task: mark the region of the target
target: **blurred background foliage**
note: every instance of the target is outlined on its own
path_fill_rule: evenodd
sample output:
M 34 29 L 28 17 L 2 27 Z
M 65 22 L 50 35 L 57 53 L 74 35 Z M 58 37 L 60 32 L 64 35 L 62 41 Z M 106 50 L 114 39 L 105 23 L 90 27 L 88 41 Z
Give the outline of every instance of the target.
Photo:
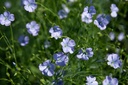
M 52 81 L 57 79 L 60 75 L 55 74 L 53 77 L 49 77 L 42 75 L 38 68 L 38 65 L 48 59 L 52 60 L 54 62 L 53 58 L 53 54 L 62 50 L 60 43 L 62 39 L 57 40 L 50 38 L 49 29 L 53 26 L 58 25 L 63 31 L 63 37 L 67 36 L 76 41 L 75 53 L 70 55 L 69 56 L 69 62 L 67 66 L 63 67 L 56 67 L 56 74 L 60 70 L 64 70 L 65 74 L 63 79 L 64 81 L 64 85 L 84 85 L 86 81 L 86 76 L 91 75 L 96 76 L 99 84 L 102 84 L 102 80 L 108 75 L 111 75 L 119 79 L 119 85 L 128 85 L 128 1 L 126 0 L 77 0 L 76 2 L 72 3 L 67 2 L 67 0 L 36 0 L 38 7 L 32 14 L 24 10 L 21 0 L 0 0 L 0 14 L 7 10 L 14 14 L 15 20 L 11 26 L 7 27 L 0 25 L 0 85 L 16 84 L 17 85 L 51 85 Z M 85 6 L 95 6 L 97 12 L 93 19 L 94 20 L 98 14 L 110 14 L 110 6 L 112 3 L 116 4 L 119 9 L 118 15 L 116 18 L 112 18 L 109 24 L 106 29 L 102 31 L 98 28 L 92 23 L 90 24 L 86 24 L 81 21 L 81 15 Z M 120 69 L 115 70 L 107 65 L 106 58 L 107 53 L 116 53 L 116 51 L 120 56 L 124 66 Z M 77 53 L 80 48 L 86 48 L 88 47 L 92 47 L 94 52 L 94 56 L 87 61 L 80 60 L 75 57 Z M 40 24 L 40 30 L 38 36 L 34 37 L 28 33 L 25 24 L 33 20 Z M 63 19 L 59 19 L 58 12 L 62 8 L 61 4 L 65 4 L 70 10 L 67 18 Z M 29 44 L 23 47 L 19 45 L 18 38 L 21 35 L 27 35 L 30 39 Z M 116 34 L 116 38 L 112 41 L 110 40 L 109 35 L 110 32 L 114 32 Z M 122 31 L 125 35 L 125 38 L 121 41 L 118 40 L 117 37 Z M 51 45 L 46 49 L 44 45 L 44 41 L 49 41 Z M 12 4 L 10 8 L 5 8 L 5 2 L 8 1 Z M 12 42 L 11 38 L 11 34 L 10 27 L 12 27 L 13 31 L 14 39 Z M 117 52 L 117 48 L 119 51 Z

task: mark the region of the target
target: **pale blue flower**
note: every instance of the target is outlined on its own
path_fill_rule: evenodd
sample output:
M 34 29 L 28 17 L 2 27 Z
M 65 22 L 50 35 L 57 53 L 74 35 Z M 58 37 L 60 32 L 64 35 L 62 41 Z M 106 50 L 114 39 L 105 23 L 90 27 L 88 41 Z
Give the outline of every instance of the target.
M 74 40 L 71 39 L 67 37 L 66 39 L 65 37 L 61 43 L 62 47 L 64 53 L 68 53 L 68 52 L 72 54 L 74 51 L 74 46 L 76 45 Z
M 90 6 L 88 9 L 88 13 L 92 14 L 90 15 L 95 15 L 96 14 L 96 10 L 94 6 Z
M 14 21 L 15 17 L 14 19 L 14 14 L 10 14 L 10 12 L 6 11 L 2 14 L 0 14 L 0 23 L 1 25 L 10 26 L 11 22 Z
M 18 40 L 21 46 L 24 46 L 28 44 L 29 42 L 29 37 L 27 36 L 21 35 Z
M 42 73 L 43 75 L 48 76 L 53 76 L 54 74 L 55 67 L 54 64 L 52 64 L 50 60 L 47 60 L 41 64 L 39 64 L 39 69 Z
M 62 4 L 62 8 L 64 9 L 59 10 L 58 14 L 60 19 L 66 18 L 68 14 L 70 11 L 66 6 L 65 4 Z
M 66 18 L 68 14 L 64 11 L 66 10 L 61 9 L 63 10 L 59 10 L 58 14 L 60 19 Z
M 92 48 L 86 48 L 86 50 L 80 49 L 77 55 L 77 58 L 85 60 L 87 60 L 91 57 L 92 57 L 94 53 L 93 54 Z
M 107 25 L 108 25 L 110 20 L 110 16 L 108 15 L 100 14 L 98 15 L 96 20 L 94 20 L 94 24 L 99 28 L 101 29 L 99 30 L 105 30 Z
M 107 58 L 108 62 L 106 63 L 115 69 L 120 68 L 122 64 L 121 59 L 120 61 L 119 56 L 120 55 L 116 54 L 112 53 L 114 54 L 109 54 Z
M 83 13 L 81 15 L 82 22 L 89 23 L 93 22 L 92 21 L 92 18 L 95 13 L 96 15 L 96 11 L 94 6 L 89 6 L 91 7 L 86 6 L 84 9 Z
M 62 35 L 62 31 L 59 26 L 53 26 L 55 27 L 51 27 L 49 31 L 51 33 L 51 37 L 54 37 L 56 39 L 61 38 Z
M 24 8 L 26 11 L 30 12 L 34 12 L 37 7 L 37 5 L 35 1 L 36 0 L 23 0 Z
M 50 47 L 50 43 L 47 39 L 44 43 L 44 47 L 46 48 Z
M 114 40 L 115 38 L 115 33 L 114 32 L 110 32 L 109 35 L 110 40 Z
M 33 36 L 37 36 L 39 31 L 40 25 L 39 27 L 39 23 L 38 25 L 35 21 L 31 21 L 31 22 L 26 24 L 26 26 L 28 33 L 32 34 Z
M 11 6 L 11 2 L 7 1 L 4 3 L 4 4 L 6 8 L 10 8 Z
M 84 12 L 83 12 L 81 16 L 82 22 L 89 23 L 93 22 L 92 21 L 92 15 L 90 13 Z
M 111 8 L 110 6 L 111 12 L 111 16 L 113 17 L 117 17 L 117 12 L 119 11 L 118 7 L 114 4 L 111 4 Z
M 85 78 L 88 79 L 85 81 L 87 81 L 86 85 L 98 85 L 98 82 L 96 81 L 96 77 L 89 76 Z
M 78 1 L 76 0 L 67 0 L 67 2 L 72 3 Z
M 121 32 L 118 36 L 118 40 L 121 41 L 123 40 L 125 36 L 123 32 Z
M 60 66 L 64 66 L 68 63 L 69 59 L 67 55 L 66 55 L 62 52 L 61 52 L 54 54 L 53 57 L 55 61 L 56 64 Z
M 107 79 L 103 80 L 102 84 L 105 85 L 118 85 L 118 80 L 115 78 L 109 77 L 111 76 L 106 76 L 106 78 Z

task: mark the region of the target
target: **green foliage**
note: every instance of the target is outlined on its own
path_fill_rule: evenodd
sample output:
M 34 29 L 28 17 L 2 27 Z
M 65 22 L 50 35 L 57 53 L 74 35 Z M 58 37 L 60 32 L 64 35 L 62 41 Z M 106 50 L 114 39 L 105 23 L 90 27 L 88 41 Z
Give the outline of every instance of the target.
M 106 76 L 111 75 L 119 80 L 119 85 L 128 85 L 128 44 L 127 46 L 128 40 L 128 28 L 127 30 L 128 24 L 128 1 L 124 0 L 78 0 L 73 3 L 69 3 L 65 0 L 36 0 L 38 6 L 34 13 L 30 13 L 25 11 L 23 7 L 20 3 L 20 0 L 8 0 L 12 4 L 11 8 L 5 8 L 4 5 L 5 0 L 0 0 L 0 14 L 7 10 L 14 14 L 16 20 L 8 27 L 0 25 L 0 81 L 0 85 L 6 85 L 10 84 L 15 85 L 51 85 L 52 82 L 62 75 L 62 74 L 49 77 L 42 75 L 38 68 L 39 64 L 43 62 L 49 58 L 52 62 L 56 62 L 53 59 L 53 54 L 57 52 L 61 52 L 62 50 L 60 43 L 64 37 L 69 37 L 76 42 L 75 51 L 74 53 L 69 55 L 69 61 L 67 65 L 63 67 L 56 67 L 56 72 L 60 70 L 64 70 L 65 74 L 63 78 L 64 85 L 85 85 L 86 80 L 86 76 L 92 75 L 96 77 L 99 85 L 101 85 Z M 97 15 L 103 13 L 110 14 L 110 4 L 115 3 L 119 9 L 118 15 L 116 18 L 112 18 L 109 24 L 106 29 L 102 31 L 98 28 L 92 23 L 91 24 L 87 24 L 81 21 L 81 15 L 83 11 L 84 7 L 93 5 L 96 9 L 96 15 L 94 15 L 93 20 L 95 19 Z M 123 68 L 115 69 L 107 65 L 106 57 L 108 53 L 116 53 L 116 48 L 120 49 L 118 53 L 120 56 L 123 63 Z M 87 61 L 77 59 L 76 55 L 80 48 L 87 48 L 89 47 L 93 48 L 94 56 Z M 39 35 L 34 37 L 28 33 L 25 24 L 33 20 L 40 24 L 40 28 Z M 56 40 L 50 36 L 49 29 L 57 24 L 63 31 L 63 35 L 61 39 Z M 58 12 L 62 8 L 61 4 L 65 4 L 70 10 L 67 18 L 63 19 L 59 19 Z M 114 41 L 110 41 L 109 33 L 114 31 L 117 36 L 121 32 L 125 32 L 125 37 L 123 41 L 118 41 L 117 37 Z M 18 37 L 23 34 L 28 35 L 30 39 L 29 43 L 25 46 L 21 47 L 18 41 Z M 50 41 L 51 46 L 47 50 L 44 46 L 44 43 L 46 40 Z

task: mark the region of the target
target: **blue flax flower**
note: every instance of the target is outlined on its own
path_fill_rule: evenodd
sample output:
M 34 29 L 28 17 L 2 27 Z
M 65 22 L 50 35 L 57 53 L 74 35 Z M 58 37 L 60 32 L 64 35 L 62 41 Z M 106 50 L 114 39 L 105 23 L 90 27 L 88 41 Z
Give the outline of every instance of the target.
M 27 36 L 21 35 L 18 40 L 21 46 L 24 46 L 28 44 L 29 42 L 29 37 Z
M 114 4 L 111 4 L 111 8 L 110 6 L 111 12 L 111 16 L 113 17 L 117 17 L 117 12 L 119 11 L 118 7 Z
M 49 31 L 51 33 L 51 37 L 54 37 L 56 39 L 61 38 L 62 35 L 62 31 L 59 26 L 53 26 L 55 27 L 51 27 Z
M 14 19 L 14 14 L 10 14 L 10 12 L 6 11 L 2 14 L 0 14 L 0 23 L 1 25 L 10 26 L 12 20 L 13 22 L 15 18 Z
M 67 5 L 62 4 L 62 8 L 64 9 L 59 10 L 58 14 L 60 19 L 66 18 L 68 14 L 70 11 L 66 6 Z
M 54 64 L 52 64 L 50 60 L 47 60 L 41 64 L 39 64 L 39 69 L 42 73 L 43 75 L 48 76 L 53 76 L 54 74 L 55 67 Z
M 78 1 L 76 0 L 67 0 L 67 2 L 72 3 Z
M 120 68 L 122 64 L 121 59 L 120 61 L 119 56 L 120 55 L 116 54 L 112 53 L 114 54 L 109 54 L 107 58 L 108 62 L 106 63 L 115 69 Z
M 26 11 L 30 12 L 34 12 L 37 7 L 37 5 L 35 1 L 36 0 L 23 0 L 24 8 Z
M 77 58 L 85 60 L 87 60 L 91 57 L 92 57 L 94 53 L 93 54 L 92 48 L 87 48 L 86 50 L 80 49 L 77 55 Z
M 118 36 L 118 40 L 121 41 L 123 40 L 125 36 L 123 32 L 121 32 Z
M 103 80 L 102 84 L 103 82 L 103 85 L 118 85 L 118 80 L 115 78 L 109 77 L 111 76 L 106 76 L 106 78 L 107 79 Z
M 28 33 L 32 34 L 33 36 L 37 36 L 39 31 L 39 27 L 40 29 L 39 23 L 38 25 L 35 21 L 31 21 L 31 22 L 26 24 L 26 27 L 28 31 Z
M 47 40 L 44 42 L 44 46 L 46 49 L 49 48 L 51 43 Z
M 89 6 L 91 7 L 86 6 L 84 9 L 83 13 L 81 15 L 82 22 L 89 23 L 93 22 L 92 21 L 92 18 L 95 13 L 96 15 L 96 11 L 94 6 Z
M 110 32 L 109 35 L 110 40 L 112 40 L 112 42 L 115 38 L 115 33 L 114 32 Z
M 69 59 L 67 55 L 66 55 L 62 52 L 61 52 L 54 54 L 53 57 L 56 62 L 55 63 L 60 66 L 64 66 L 68 63 Z
M 75 41 L 67 37 L 66 39 L 65 37 L 61 43 L 62 47 L 64 53 L 68 53 L 68 52 L 72 54 L 74 51 Z
M 105 30 L 107 25 L 108 25 L 110 20 L 110 16 L 108 15 L 100 14 L 98 15 L 96 20 L 94 20 L 94 24 L 99 28 L 101 29 L 99 30 Z
M 7 8 L 11 8 L 12 5 L 11 2 L 7 1 L 4 3 L 4 6 Z
M 86 77 L 87 81 L 86 85 L 98 85 L 98 82 L 96 81 L 96 77 L 95 77 L 90 76 Z

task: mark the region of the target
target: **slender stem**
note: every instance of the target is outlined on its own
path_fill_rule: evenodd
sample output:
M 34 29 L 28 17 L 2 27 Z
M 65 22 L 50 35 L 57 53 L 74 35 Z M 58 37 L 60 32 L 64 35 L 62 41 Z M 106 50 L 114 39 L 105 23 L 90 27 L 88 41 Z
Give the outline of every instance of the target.
M 48 8 L 42 4 L 41 4 L 37 2 L 35 3 L 39 5 L 42 7 L 46 10 L 50 12 L 59 19 L 58 15 Z
M 15 62 L 16 64 L 17 62 L 15 52 L 14 39 L 12 28 L 11 24 L 10 27 L 11 37 L 12 43 L 12 47 L 13 51 L 12 51 Z
M 12 53 L 12 50 L 10 42 L 9 43 L 8 39 L 5 34 L 2 33 L 0 29 L 0 34 L 2 35 L 5 42 L 9 48 Z

